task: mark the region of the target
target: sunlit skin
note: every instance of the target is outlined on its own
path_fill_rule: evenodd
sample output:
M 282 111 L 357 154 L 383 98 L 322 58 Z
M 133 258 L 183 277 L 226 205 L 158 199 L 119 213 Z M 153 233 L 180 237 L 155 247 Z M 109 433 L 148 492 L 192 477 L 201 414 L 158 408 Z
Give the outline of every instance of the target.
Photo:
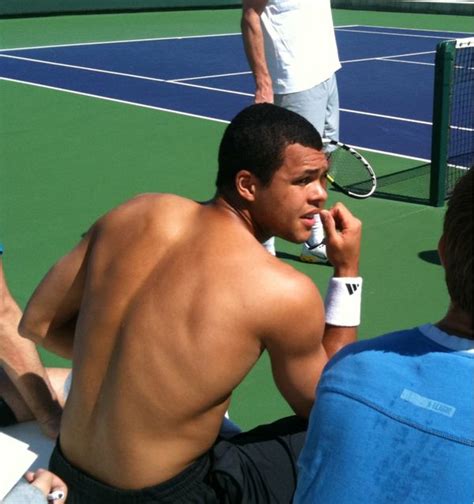
M 263 185 L 257 178 L 253 177 L 254 191 L 254 205 L 252 211 L 256 236 L 261 242 L 275 235 L 281 237 L 289 241 L 301 243 L 309 238 L 315 215 L 323 208 L 327 199 L 326 182 L 326 176 L 328 169 L 328 163 L 324 153 L 309 147 L 305 147 L 300 144 L 292 144 L 285 148 L 283 165 L 275 172 L 269 184 Z

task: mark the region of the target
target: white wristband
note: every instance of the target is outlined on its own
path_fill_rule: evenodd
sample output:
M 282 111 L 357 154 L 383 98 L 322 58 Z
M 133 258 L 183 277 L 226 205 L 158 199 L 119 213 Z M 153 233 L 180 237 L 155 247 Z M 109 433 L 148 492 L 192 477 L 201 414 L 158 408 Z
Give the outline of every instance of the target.
M 325 301 L 326 317 L 326 323 L 337 326 L 350 327 L 360 325 L 361 300 L 362 284 L 363 282 L 362 277 L 333 277 L 330 281 Z

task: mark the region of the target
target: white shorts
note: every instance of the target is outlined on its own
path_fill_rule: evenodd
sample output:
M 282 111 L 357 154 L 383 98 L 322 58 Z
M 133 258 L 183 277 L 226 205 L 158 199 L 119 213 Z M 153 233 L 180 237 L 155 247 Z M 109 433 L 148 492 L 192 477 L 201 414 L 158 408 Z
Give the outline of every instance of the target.
M 334 140 L 339 140 L 339 101 L 336 76 L 334 73 L 332 77 L 310 89 L 294 93 L 284 94 L 275 94 L 274 99 L 275 104 L 300 114 L 313 124 L 322 137 Z

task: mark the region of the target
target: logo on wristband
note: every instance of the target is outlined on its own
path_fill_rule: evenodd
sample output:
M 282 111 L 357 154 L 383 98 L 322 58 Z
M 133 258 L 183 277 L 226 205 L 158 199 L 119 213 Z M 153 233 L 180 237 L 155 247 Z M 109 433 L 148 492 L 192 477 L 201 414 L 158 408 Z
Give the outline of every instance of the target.
M 346 287 L 350 295 L 354 294 L 356 292 L 360 286 L 360 284 L 353 284 L 345 283 Z

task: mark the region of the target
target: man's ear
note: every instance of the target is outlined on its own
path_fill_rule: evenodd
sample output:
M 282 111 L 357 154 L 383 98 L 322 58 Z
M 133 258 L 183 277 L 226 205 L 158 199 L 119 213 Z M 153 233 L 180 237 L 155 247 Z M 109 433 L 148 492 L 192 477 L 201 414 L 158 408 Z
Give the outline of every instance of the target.
M 445 260 L 445 248 L 446 250 L 445 237 L 443 233 L 438 243 L 438 253 L 440 260 L 440 261 L 444 268 Z
M 236 174 L 235 181 L 236 190 L 240 197 L 248 201 L 254 201 L 255 196 L 256 184 L 256 179 L 254 175 L 250 171 L 246 170 L 241 170 Z

